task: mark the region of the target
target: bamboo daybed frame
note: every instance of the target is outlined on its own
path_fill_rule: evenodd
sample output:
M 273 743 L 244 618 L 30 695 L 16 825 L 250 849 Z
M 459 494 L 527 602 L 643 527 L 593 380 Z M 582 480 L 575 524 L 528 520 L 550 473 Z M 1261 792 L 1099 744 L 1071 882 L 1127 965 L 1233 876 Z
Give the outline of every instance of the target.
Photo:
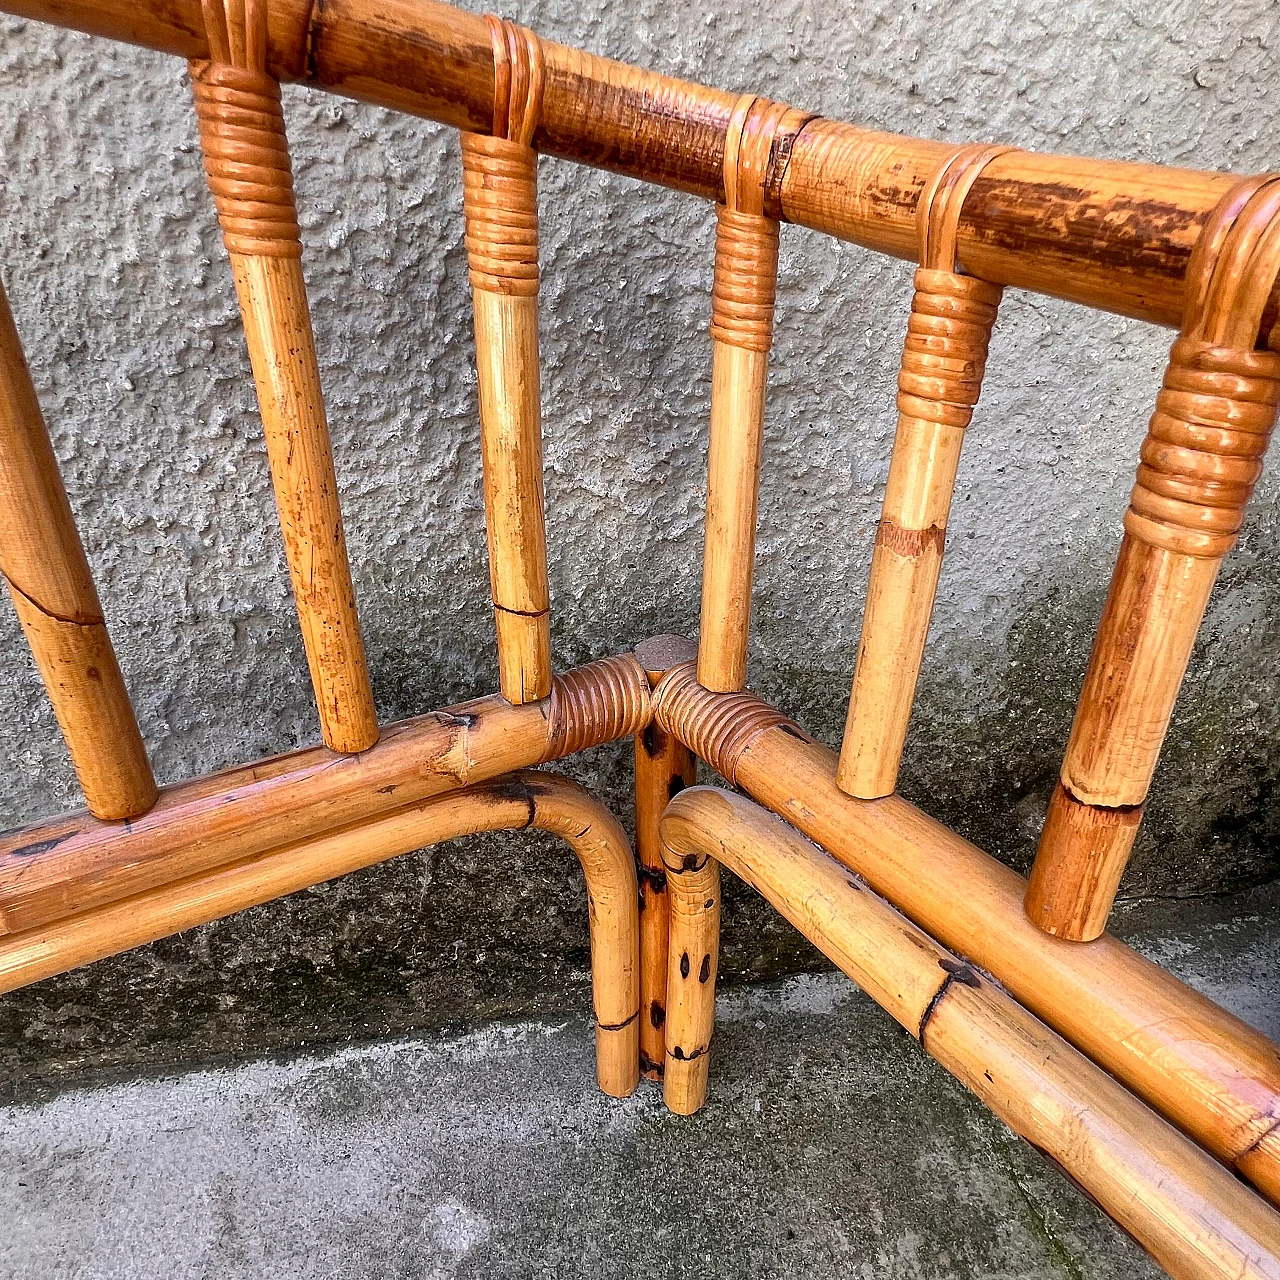
M 893 137 L 646 72 L 547 42 L 510 23 L 414 0 L 0 0 L 0 9 L 188 58 L 204 157 L 240 300 L 292 581 L 325 744 L 157 791 L 11 317 L 0 293 L 0 564 L 83 787 L 89 810 L 0 837 L 0 990 L 8 990 L 459 833 L 533 825 L 563 835 L 584 864 L 590 907 L 599 1084 L 619 1097 L 654 1075 L 674 1111 L 693 1113 L 705 1098 L 714 1006 L 721 862 L 745 877 L 1014 1130 L 1043 1150 L 1176 1277 L 1280 1276 L 1280 1053 L 1265 1037 L 1103 932 L 1189 653 L 1220 561 L 1232 544 L 1275 419 L 1280 367 L 1272 293 L 1280 263 L 1280 181 Z M 376 722 L 354 600 L 309 320 L 278 81 L 302 81 L 460 128 L 500 694 L 390 726 Z M 936 586 L 960 443 L 979 394 L 991 327 L 1008 285 L 1179 328 L 1143 451 L 1112 586 L 1030 884 L 893 793 Z M 711 432 L 700 645 L 668 636 L 559 675 L 552 673 L 541 474 L 536 173 L 538 151 L 610 169 L 717 201 Z M 762 424 L 781 219 L 920 262 L 899 381 L 899 421 L 840 760 L 743 687 Z M 529 767 L 635 735 L 638 868 L 618 821 L 577 785 Z M 700 757 L 739 792 L 693 786 Z

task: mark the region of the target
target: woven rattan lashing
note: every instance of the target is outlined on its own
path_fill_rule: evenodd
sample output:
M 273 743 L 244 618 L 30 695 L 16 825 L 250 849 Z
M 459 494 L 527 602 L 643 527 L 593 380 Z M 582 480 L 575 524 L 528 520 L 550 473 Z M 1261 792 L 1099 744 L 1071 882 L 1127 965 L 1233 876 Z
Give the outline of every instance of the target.
M 940 574 L 946 531 L 963 439 L 982 389 L 989 343 L 1003 289 L 960 271 L 956 260 L 959 223 L 967 194 L 989 164 L 1013 149 L 975 144 L 958 147 L 942 163 L 921 195 L 917 213 L 919 260 L 898 383 L 896 433 L 881 521 L 877 531 L 857 662 L 840 759 L 839 784 L 849 795 L 869 799 L 891 794 L 895 788 Z

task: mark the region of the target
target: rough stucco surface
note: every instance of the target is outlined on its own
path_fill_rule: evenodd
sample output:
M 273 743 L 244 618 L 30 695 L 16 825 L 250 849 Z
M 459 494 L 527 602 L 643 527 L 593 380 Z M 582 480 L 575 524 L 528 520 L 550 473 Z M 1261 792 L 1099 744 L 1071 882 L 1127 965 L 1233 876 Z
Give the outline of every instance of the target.
M 176 60 L 0 17 L 0 264 L 157 773 L 165 783 L 312 741 L 318 734 L 286 578 L 231 278 L 201 173 L 184 67 Z M 359 602 L 381 716 L 404 717 L 495 687 L 456 135 L 437 126 L 295 87 L 285 87 L 309 283 Z M 952 140 L 999 139 L 1025 147 L 1250 171 L 1280 166 L 1274 70 L 1280 11 L 1261 0 L 1212 7 L 1168 3 L 862 4 L 548 3 L 511 13 L 555 39 L 725 87 L 754 89 L 842 119 Z M 962 469 L 946 570 L 901 785 L 930 811 L 1019 867 L 1028 864 L 1100 610 L 1137 450 L 1169 341 L 1168 331 L 1023 294 L 1009 295 Z M 442 846 L 0 1001 L 9 1070 L 330 1035 L 335 1008 L 354 1033 L 545 1008 L 582 993 L 587 950 L 580 878 L 554 842 L 521 837 Z M 542 162 L 544 403 L 555 654 L 562 666 L 626 648 L 649 633 L 696 630 L 709 372 L 710 205 L 547 159 Z M 894 426 L 893 393 L 911 268 L 797 228 L 785 228 L 767 436 L 753 635 L 753 684 L 831 743 L 838 739 L 860 625 L 860 605 Z M 1141 897 L 1212 893 L 1274 876 L 1280 741 L 1276 479 L 1265 477 L 1215 596 L 1178 710 L 1125 894 Z M 74 779 L 12 612 L 0 612 L 0 825 L 76 805 Z M 728 975 L 755 976 L 813 963 L 813 953 L 762 907 L 740 894 L 726 944 Z M 628 813 L 629 748 L 619 744 L 570 764 L 569 771 Z

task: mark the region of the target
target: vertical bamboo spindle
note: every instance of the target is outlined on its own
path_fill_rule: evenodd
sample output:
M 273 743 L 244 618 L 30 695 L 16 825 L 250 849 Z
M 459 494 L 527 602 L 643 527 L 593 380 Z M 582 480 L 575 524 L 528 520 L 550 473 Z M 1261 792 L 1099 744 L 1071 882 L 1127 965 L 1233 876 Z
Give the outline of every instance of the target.
M 920 257 L 898 382 L 898 422 L 883 508 L 874 548 L 859 651 L 839 765 L 838 785 L 857 798 L 878 798 L 894 792 L 936 593 L 962 441 L 981 391 L 989 342 L 1002 292 L 1000 287 L 960 273 L 956 261 L 958 224 L 967 194 L 986 165 L 1012 148 L 969 145 L 958 148 L 945 160 L 921 196 L 917 211 Z
M 530 144 L 540 115 L 544 64 L 537 36 L 525 29 L 489 16 L 495 59 L 494 137 L 462 132 L 466 241 L 473 298 L 486 515 L 501 694 L 513 705 L 548 697 L 552 682 L 541 438 L 538 305 L 537 155 Z
M 1275 423 L 1280 387 L 1280 354 L 1255 349 L 1264 309 L 1280 266 L 1280 179 L 1265 176 L 1240 182 L 1222 201 L 1206 224 L 1188 270 L 1186 312 L 1144 441 L 1122 542 L 1060 774 L 1050 805 L 1026 896 L 1027 915 L 1046 932 L 1074 941 L 1092 940 L 1102 933 L 1129 855 L 1176 698 L 1219 567 L 1235 541 Z
M 0 285 L 0 569 L 54 709 L 89 808 L 96 818 L 112 820 L 138 817 L 152 807 L 158 795 L 138 727 L 109 638 L 101 608 L 5 294 Z
M 724 155 L 725 204 L 718 205 L 711 324 L 713 365 L 698 677 L 705 687 L 722 692 L 740 691 L 745 683 L 768 355 L 772 340 L 778 253 L 778 222 L 764 215 L 764 199 L 774 136 L 789 108 L 747 95 L 739 100 L 730 120 Z
M 669 895 L 670 927 L 668 986 L 669 1017 L 667 1023 L 663 1093 L 665 1105 L 676 1114 L 691 1115 L 700 1109 L 707 1097 L 711 1044 L 714 1032 L 716 984 L 721 908 L 719 863 L 703 851 L 677 851 L 664 842 L 661 847 L 672 891 Z
M 659 821 L 671 798 L 696 782 L 696 760 L 687 747 L 653 720 L 635 738 L 635 797 L 636 851 L 641 886 L 640 933 L 640 1041 L 641 1069 L 649 1079 L 663 1078 L 668 966 L 669 918 L 665 871 L 659 838 Z M 694 647 L 681 636 L 659 636 L 642 643 L 635 652 L 653 688 L 670 668 L 694 657 Z
M 224 0 L 204 0 L 204 17 L 212 59 L 189 64 L 206 172 L 230 258 L 253 371 L 293 592 L 325 742 L 336 751 L 359 752 L 376 742 L 378 729 L 355 603 L 301 263 L 301 246 L 278 82 L 265 72 L 267 0 Z

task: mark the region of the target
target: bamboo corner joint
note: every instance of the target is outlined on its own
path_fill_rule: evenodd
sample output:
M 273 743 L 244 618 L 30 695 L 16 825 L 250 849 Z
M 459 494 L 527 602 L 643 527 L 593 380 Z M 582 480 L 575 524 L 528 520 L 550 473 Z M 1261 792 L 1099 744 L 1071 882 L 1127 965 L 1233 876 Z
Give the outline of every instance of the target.
M 158 790 L 8 304 L 0 290 L 0 566 L 82 787 L 89 810 L 0 836 L 0 992 L 26 984 L 460 833 L 533 827 L 563 836 L 580 860 L 587 881 L 599 1085 L 616 1097 L 655 1077 L 672 1111 L 693 1114 L 706 1099 L 712 1059 L 722 863 L 749 882 L 1012 1128 L 1054 1160 L 1176 1277 L 1280 1276 L 1280 1052 L 1265 1037 L 1106 934 L 1105 927 L 1209 592 L 1259 474 L 1280 399 L 1280 328 L 1272 326 L 1280 261 L 1280 177 L 1207 174 L 872 134 L 752 94 L 733 96 L 564 48 L 512 23 L 426 0 L 302 7 L 299 0 L 164 0 L 141 10 L 120 0 L 0 0 L 0 8 L 187 58 L 204 162 L 240 305 L 290 576 L 324 745 Z M 395 724 L 378 724 L 363 647 L 308 307 L 280 86 L 293 78 L 443 121 L 461 131 L 463 206 L 475 328 L 483 486 L 500 693 Z M 937 587 L 961 447 L 977 406 L 1002 290 L 1014 285 L 1180 327 L 1142 450 L 1112 584 L 1029 883 L 900 798 L 894 791 Z M 708 479 L 699 643 L 668 635 L 558 675 L 552 663 L 541 434 L 537 164 L 542 151 L 689 191 L 716 202 Z M 897 390 L 898 419 L 840 757 L 745 688 L 767 378 L 782 222 L 792 221 L 918 262 Z M 534 767 L 625 737 L 634 739 L 636 841 L 581 787 Z M 701 759 L 737 790 L 694 787 Z M 1065 220 L 1062 190 L 1080 193 Z

